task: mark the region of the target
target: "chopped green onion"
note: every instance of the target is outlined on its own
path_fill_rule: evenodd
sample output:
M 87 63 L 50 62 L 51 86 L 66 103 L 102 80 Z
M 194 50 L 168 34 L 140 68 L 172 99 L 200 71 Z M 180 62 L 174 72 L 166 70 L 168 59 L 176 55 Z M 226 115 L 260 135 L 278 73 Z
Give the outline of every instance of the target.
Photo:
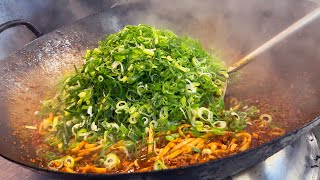
M 99 75 L 98 77 L 98 81 L 101 82 L 104 80 L 103 76 Z
M 120 101 L 116 104 L 116 108 L 115 112 L 117 113 L 121 113 L 122 110 L 127 110 L 129 108 L 127 103 L 124 101 Z
M 90 136 L 91 132 L 88 132 L 87 129 L 83 128 L 78 131 L 77 132 L 76 138 L 77 137 L 81 139 L 86 139 L 89 134 Z
M 197 153 L 201 153 L 201 150 L 195 147 L 190 148 L 192 149 L 192 151 Z
M 64 166 L 68 167 L 69 168 L 73 168 L 75 163 L 75 161 L 73 157 L 69 156 L 67 156 L 64 160 Z
M 89 106 L 87 110 L 87 114 L 91 117 L 93 116 L 92 110 L 92 106 Z
M 222 130 L 227 128 L 227 123 L 224 121 L 217 121 L 213 123 L 213 125 L 215 128 L 222 129 Z
M 266 121 L 267 123 L 271 123 L 272 121 L 272 117 L 270 115 L 266 114 L 261 114 L 263 115 L 260 115 L 259 119 L 262 121 Z
M 165 139 L 168 141 L 172 141 L 179 137 L 179 135 L 180 134 L 176 133 L 174 134 L 173 134 L 165 136 Z
M 49 169 L 57 171 L 58 170 L 62 168 L 64 164 L 63 160 L 59 159 L 55 160 L 53 160 L 49 162 L 47 166 Z
M 208 121 L 212 121 L 213 119 L 213 112 L 208 109 L 204 107 L 200 107 L 202 108 L 199 108 L 197 113 L 198 113 L 199 118 L 201 118 L 203 120 Z
M 118 167 L 120 163 L 120 158 L 119 160 L 118 156 L 113 153 L 109 153 L 106 157 L 105 161 L 104 162 L 104 166 L 109 170 L 110 170 L 114 169 Z
M 96 124 L 95 123 L 94 121 L 91 125 L 91 130 L 94 131 L 98 131 L 99 130 Z
M 156 160 L 158 161 L 155 161 L 154 166 L 154 170 L 160 170 L 167 169 L 167 166 L 164 164 L 165 163 L 160 160 Z
M 144 49 L 143 52 L 148 55 L 153 56 L 154 56 L 154 50 L 150 49 Z

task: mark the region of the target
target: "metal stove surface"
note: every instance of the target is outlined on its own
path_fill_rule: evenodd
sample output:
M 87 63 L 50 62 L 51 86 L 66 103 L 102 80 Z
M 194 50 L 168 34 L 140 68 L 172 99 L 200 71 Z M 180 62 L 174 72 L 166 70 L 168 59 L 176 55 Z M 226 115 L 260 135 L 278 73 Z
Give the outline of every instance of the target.
M 227 179 L 242 180 L 254 180 L 258 179 L 265 180 L 302 180 L 319 180 L 319 166 L 320 152 L 317 141 L 320 139 L 320 125 L 311 133 L 303 136 L 291 145 L 280 151 L 266 160 L 239 174 Z M 115 3 L 111 0 L 95 0 L 94 2 L 87 0 L 44 1 L 40 0 L 34 0 L 26 2 L 17 0 L 3 0 L 0 4 L 0 23 L 15 19 L 23 18 L 35 23 L 45 33 L 49 32 L 57 28 L 71 23 L 79 19 L 101 10 Z M 2 33 L 0 37 L 0 59 L 8 55 L 12 52 L 22 47 L 31 40 L 35 38 L 33 34 L 23 28 L 18 27 Z M 10 162 L 0 157 L 0 179 L 7 180 L 49 179 L 53 179 L 52 178 L 41 175 Z M 60 15 L 56 16 L 57 11 Z
M 311 133 L 303 136 L 292 144 L 270 157 L 266 160 L 243 172 L 231 178 L 237 180 L 255 180 L 259 179 L 264 180 L 302 180 L 319 180 L 319 165 L 318 156 L 320 151 L 318 145 L 316 138 L 314 134 Z

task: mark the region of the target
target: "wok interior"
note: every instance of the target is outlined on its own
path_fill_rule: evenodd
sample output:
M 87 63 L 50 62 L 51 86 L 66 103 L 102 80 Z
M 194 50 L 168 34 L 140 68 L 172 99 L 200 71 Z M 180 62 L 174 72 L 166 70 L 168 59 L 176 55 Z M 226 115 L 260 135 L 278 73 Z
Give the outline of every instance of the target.
M 263 2 L 250 0 L 245 3 L 236 0 L 220 1 L 194 1 L 188 0 L 183 2 L 179 1 L 138 1 L 121 2 L 114 10 L 123 12 L 108 23 L 102 22 L 96 22 L 98 27 L 116 31 L 123 25 L 119 19 L 124 19 L 130 24 L 138 24 L 142 23 L 170 29 L 182 35 L 187 35 L 200 40 L 206 48 L 221 57 L 228 65 L 248 53 L 310 11 L 315 8 L 315 3 L 307 1 L 293 0 L 280 1 L 272 0 Z M 52 97 L 54 90 L 54 85 L 64 72 L 73 71 L 73 64 L 81 64 L 85 49 L 96 46 L 96 41 L 102 37 L 102 33 L 94 33 L 87 31 L 85 22 L 82 27 L 84 32 L 64 35 L 57 33 L 49 38 L 37 41 L 37 45 L 31 44 L 14 56 L 4 59 L 0 64 L 0 69 L 2 74 L 0 87 L 1 93 L 1 153 L 14 160 L 31 165 L 35 150 L 31 135 L 33 130 L 24 129 L 24 125 L 36 125 L 37 120 L 33 112 L 40 110 L 40 100 Z M 276 123 L 287 128 L 289 131 L 300 127 L 320 114 L 320 84 L 317 78 L 320 76 L 319 65 L 320 50 L 317 43 L 320 39 L 319 27 L 320 23 L 320 18 L 300 32 L 263 55 L 259 56 L 256 61 L 249 65 L 231 78 L 231 82 L 228 87 L 228 96 L 236 97 L 251 104 L 257 105 L 263 112 L 274 111 Z M 77 28 L 77 33 L 83 30 Z M 65 31 L 71 31 L 67 27 Z M 103 33 L 111 33 L 107 31 Z

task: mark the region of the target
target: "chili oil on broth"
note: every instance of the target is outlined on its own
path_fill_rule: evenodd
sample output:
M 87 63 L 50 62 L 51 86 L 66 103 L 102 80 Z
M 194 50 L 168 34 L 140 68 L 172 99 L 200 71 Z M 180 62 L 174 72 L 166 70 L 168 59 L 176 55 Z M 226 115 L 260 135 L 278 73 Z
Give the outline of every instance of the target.
M 228 96 L 233 96 L 238 98 L 239 100 L 259 108 L 262 113 L 266 113 L 272 115 L 273 119 L 273 123 L 285 129 L 289 132 L 301 127 L 315 118 L 320 115 L 319 103 L 320 91 L 316 89 L 320 84 L 311 80 L 318 74 L 313 72 L 302 72 L 296 71 L 296 73 L 302 75 L 295 79 L 294 79 L 288 74 L 278 72 L 265 63 L 260 63 L 250 65 L 239 72 L 235 76 L 231 78 L 231 82 L 228 86 Z M 262 56 L 263 59 L 256 61 L 268 61 L 270 56 Z M 304 82 L 302 86 L 296 85 L 300 82 Z

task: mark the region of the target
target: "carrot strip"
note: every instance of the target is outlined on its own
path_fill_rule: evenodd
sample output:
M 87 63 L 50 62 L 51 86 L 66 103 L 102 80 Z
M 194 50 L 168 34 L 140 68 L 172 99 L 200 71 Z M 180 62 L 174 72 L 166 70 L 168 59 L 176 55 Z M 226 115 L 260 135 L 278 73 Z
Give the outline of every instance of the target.
M 195 139 L 196 138 L 190 138 L 188 139 L 187 139 L 178 144 L 170 150 L 172 152 L 183 147 L 184 146 Z
M 107 169 L 105 168 L 98 168 L 94 166 L 88 165 L 84 166 L 86 167 L 79 167 L 79 171 L 83 173 L 106 173 L 107 171 Z
M 71 149 L 71 152 L 75 153 L 79 151 L 85 144 L 86 142 L 85 141 L 81 141 L 75 148 Z
M 171 142 L 170 142 L 162 149 L 161 150 L 158 156 L 157 155 L 157 159 L 161 159 L 163 156 L 164 155 L 172 148 L 176 145 L 175 143 Z
M 48 120 L 51 121 L 53 120 L 54 116 L 55 115 L 51 112 L 49 115 L 49 116 Z
M 98 145 L 98 146 L 88 149 L 79 150 L 79 153 L 90 151 L 91 152 L 101 149 L 103 146 L 104 145 Z
M 182 153 L 186 154 L 191 152 L 193 147 L 194 147 L 202 140 L 204 139 L 198 138 L 189 143 L 181 149 L 183 149 L 185 151 Z
M 84 158 L 80 156 L 80 157 L 75 158 L 75 161 L 78 161 Z
M 195 162 L 197 161 L 200 155 L 201 154 L 197 153 L 192 156 L 194 157 L 192 157 Z
M 38 132 L 40 135 L 44 135 L 45 133 L 43 130 L 43 120 L 39 125 Z
M 68 167 L 64 167 L 62 170 L 62 171 L 70 173 L 76 173 L 74 170 Z
M 217 157 L 213 155 L 209 155 L 209 159 L 212 160 L 217 159 Z
M 98 146 L 88 149 L 79 150 L 78 152 L 78 156 L 83 156 L 88 155 L 92 152 L 100 149 L 104 146 L 102 145 L 98 145 Z
M 124 172 L 128 172 L 134 165 L 134 163 L 130 163 L 130 164 L 125 167 L 127 167 L 124 171 Z
M 96 153 L 91 156 L 92 158 L 96 158 L 98 155 L 98 153 Z
M 205 145 L 204 146 L 205 140 L 203 139 L 202 138 L 196 146 L 196 148 L 202 150 L 200 149 L 204 149 L 203 148 Z
M 152 167 L 145 167 L 147 168 L 143 168 L 136 171 L 137 172 L 145 172 L 153 170 L 152 169 Z
M 259 136 L 257 133 L 252 133 L 253 138 L 257 139 Z
M 170 159 L 171 159 L 179 155 L 184 151 L 186 150 L 182 148 L 182 149 L 177 150 L 165 157 L 165 158 Z
M 153 152 L 153 148 L 154 134 L 153 127 L 151 123 L 149 126 L 149 130 L 148 145 L 148 154 L 151 154 Z
M 98 145 L 96 144 L 85 143 L 84 147 L 85 149 L 89 149 L 94 147 Z

